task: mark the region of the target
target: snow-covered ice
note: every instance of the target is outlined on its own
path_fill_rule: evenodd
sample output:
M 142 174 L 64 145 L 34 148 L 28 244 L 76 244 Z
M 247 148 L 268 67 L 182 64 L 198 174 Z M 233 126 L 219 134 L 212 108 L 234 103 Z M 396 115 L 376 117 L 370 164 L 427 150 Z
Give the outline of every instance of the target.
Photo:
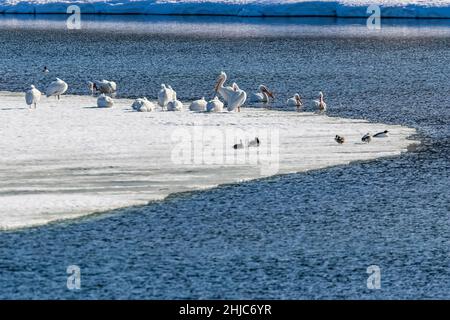
M 0 0 L 0 13 L 66 13 L 67 7 L 72 4 L 80 6 L 82 13 L 125 14 L 178 14 L 201 15 L 267 16 L 325 16 L 348 17 L 368 17 L 367 8 L 371 5 L 380 5 L 382 17 L 438 18 L 450 18 L 450 0 L 413 0 L 409 1 L 397 0 L 273 0 L 146 0 L 79 0 L 75 1 L 53 0 Z
M 298 172 L 389 156 L 394 156 L 406 151 L 409 145 L 419 142 L 408 139 L 416 130 L 401 126 L 369 123 L 363 120 L 341 119 L 310 113 L 286 112 L 249 108 L 244 108 L 241 113 L 196 113 L 188 111 L 188 102 L 183 112 L 134 112 L 131 107 L 133 100 L 117 99 L 113 108 L 97 108 L 95 96 L 63 96 L 61 101 L 44 97 L 35 109 L 29 110 L 21 93 L 0 92 L 0 151 L 0 229 L 7 229 L 45 224 L 52 221 L 71 218 L 122 207 L 145 204 L 153 200 L 160 200 L 173 193 L 196 190 L 279 174 Z M 214 163 L 208 155 L 212 149 L 223 151 L 223 158 L 232 159 L 248 154 L 247 161 L 235 163 L 226 161 Z M 234 150 L 232 146 L 242 138 L 244 144 L 256 135 L 261 139 L 261 147 Z M 360 138 L 367 132 L 375 133 L 386 129 L 391 132 L 388 138 L 374 139 L 368 144 L 361 143 Z M 344 136 L 347 142 L 339 146 L 333 139 L 336 134 Z M 183 153 L 187 145 L 193 154 Z M 251 156 L 257 156 L 258 162 L 250 162 Z

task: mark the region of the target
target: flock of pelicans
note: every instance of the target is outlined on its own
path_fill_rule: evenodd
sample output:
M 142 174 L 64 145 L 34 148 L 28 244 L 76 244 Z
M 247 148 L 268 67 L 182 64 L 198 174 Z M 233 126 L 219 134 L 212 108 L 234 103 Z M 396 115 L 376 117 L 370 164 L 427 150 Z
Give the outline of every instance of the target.
M 241 107 L 247 99 L 247 93 L 243 90 L 235 83 L 230 86 L 224 86 L 227 76 L 225 72 L 221 72 L 214 87 L 216 95 L 212 100 L 206 101 L 204 97 L 191 103 L 189 109 L 198 112 L 223 112 L 225 102 L 228 112 L 236 110 L 239 112 Z M 92 95 L 99 91 L 100 94 L 97 100 L 97 106 L 101 108 L 111 108 L 114 104 L 114 100 L 110 95 L 114 94 L 117 90 L 117 84 L 113 81 L 102 80 L 103 81 L 88 82 L 89 89 Z M 177 98 L 177 94 L 173 88 L 162 83 L 158 96 L 158 104 L 163 110 L 172 111 L 179 111 L 183 110 L 183 104 Z M 57 77 L 45 90 L 46 97 L 56 96 L 58 100 L 68 90 L 68 84 Z M 250 98 L 250 102 L 267 103 L 274 98 L 274 94 L 264 85 L 260 85 L 258 93 L 251 94 Z M 136 99 L 132 104 L 132 108 L 137 111 L 144 112 L 149 112 L 155 110 L 157 106 L 145 97 Z M 27 105 L 35 108 L 41 97 L 42 93 L 32 84 L 30 89 L 26 91 L 25 98 Z M 297 92 L 294 96 L 286 101 L 287 106 L 294 107 L 299 111 L 304 106 L 300 96 Z M 320 113 L 326 111 L 327 106 L 325 102 L 323 93 L 319 91 L 319 98 L 313 102 Z M 361 138 L 362 142 L 369 143 L 372 137 L 377 138 L 386 137 L 389 131 L 385 130 L 372 136 L 368 133 Z M 346 141 L 344 137 L 336 135 L 335 140 L 338 144 L 342 144 Z M 260 143 L 259 138 L 255 138 L 255 143 L 258 147 Z M 48 73 L 49 69 L 44 67 L 43 72 Z M 236 144 L 233 148 L 238 149 L 240 144 Z M 221 96 L 223 101 L 219 100 L 218 94 Z

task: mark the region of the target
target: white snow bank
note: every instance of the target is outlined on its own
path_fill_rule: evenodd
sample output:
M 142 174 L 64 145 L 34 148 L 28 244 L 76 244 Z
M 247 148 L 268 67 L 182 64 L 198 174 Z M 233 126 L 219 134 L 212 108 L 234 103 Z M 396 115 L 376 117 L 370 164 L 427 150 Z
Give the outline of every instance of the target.
M 52 98 L 43 98 L 36 110 L 29 110 L 24 101 L 24 94 L 0 92 L 0 151 L 0 230 L 46 224 L 52 221 L 73 218 L 96 212 L 134 205 L 142 205 L 154 200 L 162 199 L 172 193 L 201 189 L 279 174 L 304 171 L 348 163 L 357 160 L 365 160 L 398 155 L 414 142 L 406 139 L 416 131 L 405 127 L 369 123 L 365 121 L 335 118 L 309 113 L 285 112 L 243 108 L 242 113 L 194 113 L 189 111 L 175 112 L 136 112 L 131 109 L 132 100 L 116 99 L 114 108 L 96 108 L 96 98 L 87 96 L 63 96 L 60 102 Z M 369 144 L 362 144 L 359 138 L 368 131 L 374 133 L 386 129 L 392 132 L 388 138 L 374 140 Z M 244 145 L 256 136 L 260 137 L 261 145 L 257 148 L 233 149 L 233 145 L 241 139 Z M 336 134 L 343 135 L 347 141 L 340 146 L 333 140 Z
M 67 1 L 61 0 L 31 0 L 27 1 L 15 0 L 0 0 L 0 13 L 66 13 L 67 6 L 74 4 L 80 6 L 82 13 L 126 14 L 172 14 L 195 15 L 222 15 L 245 16 L 324 16 L 347 17 L 368 17 L 367 11 L 368 5 L 381 5 L 381 17 L 437 18 L 450 18 L 450 0 L 414 0 L 410 1 L 394 0 L 277 0 L 181 0 L 177 1 L 171 0 L 112 0 L 108 1 L 92 0 Z

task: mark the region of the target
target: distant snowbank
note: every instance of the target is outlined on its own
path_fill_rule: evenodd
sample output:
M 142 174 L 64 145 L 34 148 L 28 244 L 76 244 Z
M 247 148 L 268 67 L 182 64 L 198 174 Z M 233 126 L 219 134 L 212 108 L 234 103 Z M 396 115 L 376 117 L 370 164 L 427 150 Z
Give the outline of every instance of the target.
M 112 0 L 108 1 L 92 0 L 67 1 L 55 0 L 31 0 L 27 1 L 13 0 L 0 0 L 0 13 L 66 13 L 67 6 L 74 4 L 80 6 L 82 13 L 97 14 L 129 14 L 192 15 L 217 15 L 250 16 L 258 17 L 265 16 L 324 16 L 347 17 L 368 17 L 367 10 L 369 5 L 376 4 L 381 5 L 381 17 L 424 18 L 450 18 L 450 0 L 415 0 L 411 1 L 391 0 L 318 0 L 314 1 L 302 0 L 184 0 L 177 1 L 169 0 Z

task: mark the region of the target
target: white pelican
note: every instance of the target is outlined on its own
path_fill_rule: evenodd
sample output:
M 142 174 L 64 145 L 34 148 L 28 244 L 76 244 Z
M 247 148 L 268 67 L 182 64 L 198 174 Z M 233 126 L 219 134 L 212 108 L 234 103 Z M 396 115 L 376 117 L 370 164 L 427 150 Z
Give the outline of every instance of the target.
M 387 130 L 382 131 L 384 132 L 379 132 L 372 136 L 375 138 L 383 138 L 388 136 L 388 132 L 390 131 Z
M 293 97 L 289 98 L 286 102 L 287 106 L 292 107 L 297 107 L 295 108 L 300 109 L 301 108 L 303 104 L 301 98 L 301 97 L 297 92 Z
M 102 94 L 98 97 L 97 102 L 97 106 L 100 108 L 109 108 L 113 107 L 114 103 L 114 101 L 111 97 L 104 95 L 106 94 Z
M 134 101 L 131 107 L 135 110 L 141 112 L 150 112 L 154 110 L 155 109 L 155 105 L 145 97 L 143 98 L 139 98 Z
M 243 142 L 242 144 L 242 140 L 240 140 L 240 143 L 233 145 L 233 148 L 236 149 L 243 149 L 244 147 Z
M 37 89 L 36 89 L 34 85 L 31 85 L 29 90 L 27 91 L 25 96 L 26 104 L 30 106 L 30 109 L 34 104 L 34 107 L 35 109 L 37 104 L 40 100 L 41 96 L 41 92 Z
M 168 84 L 168 89 L 171 90 L 172 95 L 171 98 L 172 102 L 174 100 L 177 100 L 177 94 L 175 90 L 169 85 Z
M 227 78 L 226 73 L 222 71 L 217 80 L 215 87 L 215 91 L 219 93 L 223 98 L 227 105 L 227 110 L 232 111 L 237 108 L 239 112 L 241 106 L 245 103 L 247 96 L 246 92 L 240 89 L 234 82 L 232 86 L 224 87 L 224 83 L 226 82 Z
M 192 111 L 201 112 L 206 111 L 207 103 L 207 102 L 203 96 L 201 99 L 193 101 L 190 106 L 189 109 Z
M 222 112 L 224 104 L 221 102 L 217 96 L 215 96 L 213 100 L 211 100 L 207 103 L 206 110 L 208 112 Z
M 264 85 L 260 85 L 259 87 L 259 91 L 261 92 L 256 93 L 252 93 L 250 97 L 250 101 L 253 102 L 260 102 L 265 103 L 269 102 L 269 97 L 273 99 L 274 99 L 274 96 L 272 92 Z
M 88 82 L 88 86 L 92 96 L 93 95 L 94 95 L 95 86 L 93 82 L 89 81 Z
M 370 143 L 371 139 L 371 137 L 370 133 L 368 133 L 364 135 L 361 139 L 361 141 L 366 143 Z
M 339 144 L 343 144 L 345 142 L 345 138 L 341 136 L 337 135 L 336 135 L 334 140 Z
M 44 68 L 42 72 L 45 73 L 49 73 L 49 68 L 48 70 L 47 66 L 44 66 Z
M 327 106 L 325 102 L 323 96 L 323 94 L 320 90 L 319 95 L 319 100 L 314 100 L 314 102 L 316 106 L 319 110 L 320 111 L 326 111 Z
M 99 91 L 101 93 L 109 94 L 113 93 L 117 91 L 117 86 L 115 82 L 114 81 L 103 80 L 99 81 L 88 82 L 90 90 L 92 86 L 92 92 L 97 91 Z
M 248 147 L 258 147 L 260 145 L 260 141 L 258 137 L 254 137 L 256 138 L 254 139 L 250 141 L 249 140 Z
M 164 109 L 170 101 L 176 100 L 176 92 L 169 86 L 164 85 L 166 84 L 161 84 L 161 88 L 158 94 L 158 104 Z
M 178 100 L 171 100 L 167 105 L 167 111 L 182 111 L 183 109 L 183 104 Z
M 47 87 L 46 92 L 46 97 L 55 96 L 59 99 L 58 100 L 60 99 L 60 95 L 64 94 L 67 91 L 68 87 L 67 83 L 62 80 L 58 78 L 54 81 Z

